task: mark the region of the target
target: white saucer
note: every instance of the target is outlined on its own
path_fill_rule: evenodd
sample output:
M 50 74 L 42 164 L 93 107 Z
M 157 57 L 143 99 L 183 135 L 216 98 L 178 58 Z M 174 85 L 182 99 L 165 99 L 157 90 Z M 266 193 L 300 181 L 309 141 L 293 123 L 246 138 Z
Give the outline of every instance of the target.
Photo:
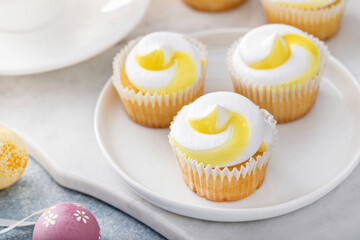
M 109 81 L 104 88 L 98 100 L 95 115 L 95 130 L 99 144 L 107 158 L 127 183 L 143 198 L 160 207 L 179 214 L 200 219 L 219 221 L 245 221 L 269 218 L 285 214 L 303 207 L 319 199 L 340 184 L 352 171 L 356 166 L 359 160 L 360 150 L 360 87 L 354 78 L 340 62 L 331 56 L 321 87 L 316 104 L 307 116 L 292 123 L 278 125 L 279 135 L 279 140 L 270 162 L 264 184 L 252 195 L 242 200 L 231 202 L 214 202 L 203 199 L 188 189 L 183 180 L 175 157 L 168 143 L 168 129 L 153 129 L 140 126 L 130 120 L 125 113 L 116 91 Z M 195 34 L 199 40 L 205 43 L 209 50 L 209 64 L 205 90 L 207 92 L 222 90 L 232 91 L 232 85 L 226 68 L 225 59 L 226 50 L 235 39 L 244 34 L 244 30 L 227 29 Z
M 0 75 L 18 75 L 38 73 L 53 70 L 72 65 L 92 57 L 108 48 L 118 42 L 132 30 L 140 20 L 144 14 L 150 0 L 134 0 L 129 4 L 112 12 L 102 12 L 101 9 L 109 0 L 90 1 L 86 0 L 66 0 L 64 7 L 57 17 L 40 28 L 34 30 L 21 32 L 12 32 L 0 31 Z

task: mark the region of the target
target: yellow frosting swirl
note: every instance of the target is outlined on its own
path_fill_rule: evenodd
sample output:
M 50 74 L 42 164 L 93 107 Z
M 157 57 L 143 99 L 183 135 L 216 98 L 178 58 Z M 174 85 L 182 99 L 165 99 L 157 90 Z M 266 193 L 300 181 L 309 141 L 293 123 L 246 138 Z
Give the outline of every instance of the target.
M 213 149 L 199 150 L 188 149 L 173 141 L 176 147 L 183 152 L 186 156 L 197 160 L 198 163 L 202 162 L 205 166 L 209 164 L 213 166 L 220 165 L 226 165 L 236 160 L 244 151 L 248 144 L 250 135 L 250 126 L 247 120 L 243 115 L 225 110 L 227 114 L 227 121 L 219 126 L 217 124 L 218 120 L 219 109 L 217 105 L 207 116 L 201 119 L 189 119 L 188 123 L 192 129 L 202 134 L 218 134 L 230 128 L 231 128 L 231 133 L 226 142 L 222 145 Z M 262 152 L 266 151 L 266 145 L 262 143 L 258 151 L 258 152 Z
M 147 70 L 152 71 L 162 71 L 171 67 L 174 66 L 175 70 L 174 74 L 170 82 L 166 85 L 160 88 L 154 89 L 145 88 L 134 84 L 140 91 L 145 92 L 153 93 L 155 92 L 168 94 L 175 91 L 182 90 L 191 85 L 196 81 L 196 67 L 194 62 L 192 58 L 186 52 L 178 51 L 172 52 L 169 59 L 167 61 L 164 53 L 162 49 L 157 49 L 146 55 L 142 56 L 136 55 L 136 60 L 139 66 Z
M 186 37 L 180 34 L 168 32 L 156 32 L 147 35 L 140 39 L 137 43 L 131 50 L 127 56 L 125 64 L 125 69 L 129 82 L 133 88 L 145 94 L 169 94 L 183 90 L 192 85 L 201 77 L 202 71 L 202 58 L 204 58 L 204 52 L 196 41 Z
M 287 62 L 291 54 L 291 50 L 290 45 L 294 44 L 301 47 L 305 50 L 308 57 L 308 61 L 307 65 L 305 69 L 302 73 L 295 77 L 290 79 L 284 83 L 281 84 L 282 86 L 286 85 L 290 85 L 296 83 L 300 83 L 306 81 L 310 78 L 312 78 L 318 73 L 320 65 L 320 55 L 316 45 L 309 39 L 303 36 L 296 34 L 285 34 L 281 36 L 276 34 L 274 39 L 272 48 L 268 56 L 263 59 L 259 61 L 249 65 L 251 68 L 259 70 L 266 70 L 278 67 Z

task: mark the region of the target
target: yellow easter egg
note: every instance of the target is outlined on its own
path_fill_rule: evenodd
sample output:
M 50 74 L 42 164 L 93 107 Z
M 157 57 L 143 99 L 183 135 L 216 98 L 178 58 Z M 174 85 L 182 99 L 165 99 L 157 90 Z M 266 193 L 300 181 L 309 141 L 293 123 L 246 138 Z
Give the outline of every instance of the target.
M 12 131 L 8 129 L 0 127 L 0 189 L 3 189 L 13 184 L 19 179 L 26 167 L 28 159 L 28 153 L 25 145 L 21 138 L 16 134 Z

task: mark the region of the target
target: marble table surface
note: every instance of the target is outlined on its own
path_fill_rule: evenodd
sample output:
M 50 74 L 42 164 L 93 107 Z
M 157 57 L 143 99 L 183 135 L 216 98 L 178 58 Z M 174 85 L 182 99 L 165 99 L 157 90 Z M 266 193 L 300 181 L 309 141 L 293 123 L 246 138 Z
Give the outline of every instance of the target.
M 104 159 L 98 148 L 93 132 L 85 139 L 73 132 L 74 126 L 79 132 L 93 131 L 93 113 L 97 98 L 104 84 L 112 73 L 111 66 L 112 59 L 122 46 L 118 45 L 89 60 L 64 69 L 42 74 L 14 77 L 0 76 L 0 123 L 6 123 L 23 132 L 48 151 L 65 167 L 75 172 L 81 172 L 81 167 L 89 161 L 83 154 L 91 152 L 92 159 Z M 360 168 L 358 167 L 342 184 L 320 200 L 298 211 L 273 219 L 241 223 L 221 223 L 202 221 L 179 216 L 160 209 L 146 202 L 127 189 L 122 191 L 134 200 L 131 204 L 118 204 L 112 201 L 110 204 L 128 213 L 151 227 L 164 236 L 171 239 L 232 239 L 237 237 L 256 239 L 340 239 L 359 239 L 360 233 L 360 181 Z M 182 32 L 189 32 L 228 27 L 253 27 L 266 23 L 259 0 L 248 0 L 239 8 L 225 13 L 211 14 L 197 12 L 187 7 L 179 0 L 153 0 L 144 18 L 123 42 L 147 33 L 160 30 L 168 30 Z M 347 7 L 339 33 L 327 43 L 332 54 L 342 62 L 354 75 L 356 79 L 360 79 L 360 46 L 360 16 L 358 12 L 360 1 L 350 0 Z M 146 239 L 162 237 L 151 232 L 144 226 L 105 204 L 89 198 L 89 206 L 95 206 L 118 215 L 117 217 L 125 222 L 118 230 L 128 228 L 126 239 L 141 238 L 137 231 L 142 231 Z M 94 170 L 108 173 L 97 177 L 111 180 L 124 187 L 122 180 L 110 166 L 101 161 L 93 166 Z M 59 199 L 69 199 L 68 194 L 86 198 L 78 193 L 67 193 L 60 186 L 56 192 L 63 192 Z M 89 207 L 100 220 L 104 221 L 97 207 Z M 11 203 L 17 205 L 19 198 L 8 198 Z M 0 193 L 0 218 L 4 207 Z M 111 229 L 103 235 L 113 239 L 115 235 L 111 235 Z M 152 222 L 151 215 L 156 212 L 157 220 Z M 72 164 L 61 159 L 76 159 Z M 76 150 L 68 151 L 69 144 Z M 30 167 L 37 165 L 31 162 Z M 30 210 L 24 207 L 25 212 Z M 16 238 L 16 234 L 11 236 Z

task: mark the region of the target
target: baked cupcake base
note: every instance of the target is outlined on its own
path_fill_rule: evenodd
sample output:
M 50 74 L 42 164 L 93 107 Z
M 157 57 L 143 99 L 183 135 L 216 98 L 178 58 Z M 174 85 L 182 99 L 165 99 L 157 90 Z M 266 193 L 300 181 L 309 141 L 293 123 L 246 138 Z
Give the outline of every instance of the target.
M 205 167 L 203 163 L 199 163 L 195 160 L 190 158 L 186 158 L 184 154 L 170 141 L 170 143 L 175 153 L 184 180 L 189 188 L 200 196 L 213 201 L 232 201 L 241 199 L 248 196 L 261 186 L 264 180 L 268 163 L 270 159 L 272 145 L 268 146 L 267 151 L 261 154 L 257 153 L 247 161 L 237 165 L 229 167 L 212 167 L 210 164 Z M 265 119 L 272 129 L 272 144 L 275 139 L 276 133 L 275 127 L 276 123 L 271 114 L 269 114 L 266 110 L 262 110 Z
M 186 4 L 195 9 L 200 11 L 213 12 L 217 12 L 229 10 L 234 8 L 238 6 L 244 2 L 246 0 L 183 0 Z
M 273 86 L 268 86 L 256 83 L 246 77 L 236 73 L 231 60 L 236 47 L 239 43 L 240 40 L 236 41 L 231 47 L 228 52 L 227 59 L 227 63 L 233 83 L 234 91 L 248 98 L 261 108 L 264 108 L 272 114 L 278 123 L 284 123 L 296 120 L 304 116 L 310 111 L 316 100 L 321 80 L 323 76 L 327 62 L 329 52 L 326 46 L 322 42 L 310 35 L 306 36 L 313 41 L 316 45 L 318 47 L 321 61 L 319 72 L 315 77 L 302 83 L 296 84 Z
M 177 154 L 177 159 L 181 170 L 184 181 L 191 190 L 196 193 L 200 196 L 213 201 L 230 201 L 239 200 L 248 196 L 257 190 L 262 184 L 265 178 L 268 161 L 260 167 L 255 167 L 252 174 L 247 175 L 239 180 L 234 177 L 230 177 L 231 181 L 226 175 L 223 180 L 219 174 L 215 179 L 213 176 L 207 177 L 205 173 L 200 176 L 199 172 L 192 170 L 191 164 L 184 164 L 183 165 Z M 234 167 L 240 168 L 245 166 L 240 164 Z
M 326 40 L 336 34 L 340 26 L 346 3 L 346 0 L 339 0 L 333 4 L 328 7 L 319 8 L 313 9 L 298 9 L 285 6 L 279 4 L 271 0 L 262 0 L 262 4 L 267 18 L 268 23 L 281 23 L 291 25 L 311 34 L 322 40 Z
M 207 53 L 203 44 L 192 38 L 186 36 L 187 39 L 197 48 L 200 53 L 201 57 L 205 59 L 202 65 L 201 74 L 194 84 L 182 90 L 168 94 L 154 94 L 144 93 L 134 90 L 131 86 L 124 84 L 124 81 L 121 81 L 121 70 L 125 64 L 127 55 L 140 39 L 140 38 L 129 42 L 114 59 L 113 64 L 114 74 L 112 80 L 112 82 L 116 89 L 120 97 L 127 115 L 135 122 L 144 126 L 155 128 L 165 128 L 169 126 L 173 118 L 182 107 L 183 106 L 192 102 L 203 94 L 205 77 L 207 65 Z

